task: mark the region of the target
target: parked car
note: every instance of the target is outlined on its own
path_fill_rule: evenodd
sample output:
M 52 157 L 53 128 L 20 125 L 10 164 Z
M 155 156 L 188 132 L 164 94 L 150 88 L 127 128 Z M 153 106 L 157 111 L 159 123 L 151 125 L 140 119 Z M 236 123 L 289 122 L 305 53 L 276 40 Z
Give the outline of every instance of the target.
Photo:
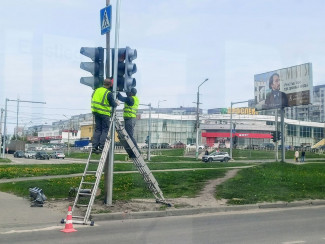
M 161 148 L 170 148 L 172 147 L 168 144 L 170 143 L 162 143 L 158 146 Z
M 34 151 L 26 151 L 25 154 L 25 158 L 35 158 L 36 152 Z
M 49 160 L 49 155 L 45 152 L 37 152 L 35 156 L 35 159 L 41 159 L 45 160 L 45 159 Z
M 178 142 L 176 143 L 171 147 L 176 148 L 184 148 L 187 146 L 185 144 L 181 142 Z
M 274 150 L 275 149 L 275 145 L 272 143 L 264 143 L 260 145 L 260 149 Z
M 61 151 L 56 151 L 52 153 L 49 155 L 51 158 L 62 159 L 60 158 L 64 159 L 65 158 L 65 154 Z
M 214 152 L 208 155 L 204 155 L 202 158 L 202 161 L 205 162 L 210 162 L 214 161 L 227 162 L 231 159 L 228 153 L 229 152 Z
M 17 158 L 21 158 L 25 157 L 25 153 L 23 151 L 17 150 L 19 151 L 15 151 L 13 155 L 13 156 Z

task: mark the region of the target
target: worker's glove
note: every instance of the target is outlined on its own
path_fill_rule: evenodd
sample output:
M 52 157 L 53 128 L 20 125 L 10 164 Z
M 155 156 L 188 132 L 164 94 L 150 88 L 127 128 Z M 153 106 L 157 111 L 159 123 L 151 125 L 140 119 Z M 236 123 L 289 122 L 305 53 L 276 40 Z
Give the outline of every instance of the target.
M 115 101 L 118 107 L 120 104 L 120 102 L 117 98 Z

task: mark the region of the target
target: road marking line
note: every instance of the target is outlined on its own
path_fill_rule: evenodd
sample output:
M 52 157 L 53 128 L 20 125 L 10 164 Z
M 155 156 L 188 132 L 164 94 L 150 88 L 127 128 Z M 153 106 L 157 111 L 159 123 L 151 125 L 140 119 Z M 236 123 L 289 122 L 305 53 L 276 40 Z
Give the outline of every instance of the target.
M 282 244 L 293 244 L 306 243 L 305 241 L 291 241 L 287 242 L 283 242 Z
M 45 231 L 59 229 L 64 229 L 64 226 L 52 226 L 50 227 L 40 228 L 36 229 L 22 230 L 12 230 L 5 232 L 0 232 L 0 234 L 7 234 L 24 233 L 32 232 Z M 86 225 L 80 225 L 79 227 L 79 224 L 77 228 L 83 228 L 88 226 Z
M 33 232 L 40 231 L 44 231 L 58 229 L 63 228 L 60 226 L 54 226 L 50 227 L 36 229 L 24 230 L 12 230 L 5 232 L 1 232 L 0 234 L 7 234 L 22 233 Z

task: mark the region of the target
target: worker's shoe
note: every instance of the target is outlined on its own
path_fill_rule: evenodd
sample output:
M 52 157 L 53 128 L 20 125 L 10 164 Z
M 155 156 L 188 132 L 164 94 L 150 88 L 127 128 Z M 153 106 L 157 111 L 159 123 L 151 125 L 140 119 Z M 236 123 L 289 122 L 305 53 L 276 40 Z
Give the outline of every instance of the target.
M 92 153 L 97 153 L 97 148 L 93 147 L 92 149 Z
M 102 153 L 103 149 L 103 147 L 98 147 L 97 153 Z

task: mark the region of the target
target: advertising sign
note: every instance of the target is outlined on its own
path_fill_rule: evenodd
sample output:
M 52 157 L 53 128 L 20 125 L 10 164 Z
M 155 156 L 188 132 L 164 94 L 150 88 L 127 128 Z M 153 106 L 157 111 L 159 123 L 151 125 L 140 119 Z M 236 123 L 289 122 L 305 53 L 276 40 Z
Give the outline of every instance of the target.
M 254 75 L 254 88 L 255 106 L 256 110 L 263 110 L 279 108 L 288 107 L 311 104 L 312 100 L 313 83 L 312 80 L 312 65 L 313 64 L 309 63 L 299 65 L 281 69 L 260 74 Z

